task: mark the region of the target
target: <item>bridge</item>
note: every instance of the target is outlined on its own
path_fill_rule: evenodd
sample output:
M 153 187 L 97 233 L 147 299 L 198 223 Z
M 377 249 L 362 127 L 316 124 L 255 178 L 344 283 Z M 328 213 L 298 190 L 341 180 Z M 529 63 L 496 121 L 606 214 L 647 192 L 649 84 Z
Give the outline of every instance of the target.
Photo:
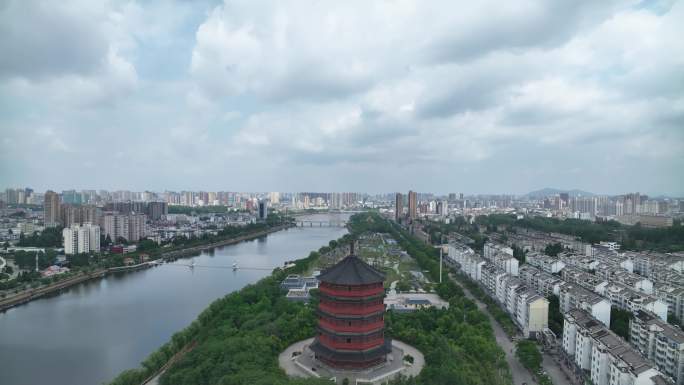
M 296 220 L 295 223 L 297 227 L 346 227 L 348 221 L 342 220 L 324 221 L 314 220 Z

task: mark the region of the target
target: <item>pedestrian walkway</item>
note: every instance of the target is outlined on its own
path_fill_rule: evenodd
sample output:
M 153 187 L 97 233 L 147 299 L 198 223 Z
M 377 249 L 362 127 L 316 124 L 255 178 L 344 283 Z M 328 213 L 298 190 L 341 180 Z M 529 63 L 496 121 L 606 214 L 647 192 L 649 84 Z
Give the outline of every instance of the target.
M 482 312 L 487 315 L 492 326 L 497 343 L 504 351 L 513 379 L 513 383 L 516 385 L 527 383 L 528 385 L 537 384 L 529 370 L 521 364 L 515 355 L 515 345 L 509 338 L 503 329 L 489 312 L 486 305 L 471 294 L 469 290 L 462 285 L 449 274 L 450 278 L 463 290 L 467 298 L 473 301 Z M 567 378 L 554 361 L 545 355 L 544 356 L 543 368 L 552 380 L 554 385 L 571 385 Z

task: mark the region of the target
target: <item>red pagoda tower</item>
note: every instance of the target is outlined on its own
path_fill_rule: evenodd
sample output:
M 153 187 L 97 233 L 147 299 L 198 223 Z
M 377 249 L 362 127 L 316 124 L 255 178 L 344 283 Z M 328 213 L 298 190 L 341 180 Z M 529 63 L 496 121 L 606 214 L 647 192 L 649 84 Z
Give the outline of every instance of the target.
M 318 308 L 318 332 L 310 348 L 315 354 L 315 358 L 333 368 L 340 369 L 365 369 L 385 363 L 387 354 L 392 352 L 391 340 L 384 336 L 385 325 L 384 320 L 384 274 L 372 267 L 353 255 L 349 255 L 337 264 L 326 270 L 318 277 L 319 281 L 320 301 Z

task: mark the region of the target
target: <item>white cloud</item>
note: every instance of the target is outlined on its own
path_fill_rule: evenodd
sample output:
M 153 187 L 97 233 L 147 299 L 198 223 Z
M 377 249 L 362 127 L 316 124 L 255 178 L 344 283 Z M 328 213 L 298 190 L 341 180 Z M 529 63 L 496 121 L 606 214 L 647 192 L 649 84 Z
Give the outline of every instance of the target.
M 10 38 L 0 40 L 0 53 L 12 53 L 0 63 L 0 122 L 5 122 L 3 150 L 8 140 L 31 147 L 21 136 L 26 127 L 49 127 L 68 136 L 69 155 L 54 162 L 90 161 L 94 153 L 84 150 L 107 142 L 125 156 L 98 154 L 109 173 L 126 184 L 126 165 L 161 170 L 173 163 L 187 183 L 214 183 L 224 189 L 227 178 L 245 190 L 298 188 L 385 190 L 411 188 L 442 191 L 465 183 L 473 191 L 523 191 L 543 185 L 575 184 L 579 188 L 612 192 L 656 186 L 664 192 L 684 192 L 684 182 L 672 172 L 684 164 L 680 149 L 684 144 L 684 60 L 684 48 L 679 40 L 684 33 L 684 2 L 587 1 L 457 2 L 390 1 L 306 3 L 238 0 L 214 6 L 191 6 L 184 2 L 38 3 L 12 2 L 0 11 L 0 31 Z M 54 14 L 54 34 L 34 33 L 25 26 L 38 23 Z M 173 172 L 160 171 L 153 185 L 174 189 Z M 587 172 L 562 174 L 587 167 Z M 15 53 L 26 50 L 21 61 Z M 13 170 L 13 181 L 22 177 Z M 27 174 L 40 175 L 33 167 Z

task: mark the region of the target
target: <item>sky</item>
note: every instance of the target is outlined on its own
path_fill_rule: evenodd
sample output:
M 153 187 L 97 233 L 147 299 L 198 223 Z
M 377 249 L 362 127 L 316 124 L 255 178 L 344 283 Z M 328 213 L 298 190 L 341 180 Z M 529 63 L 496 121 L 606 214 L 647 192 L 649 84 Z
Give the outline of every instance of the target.
M 684 1 L 541 0 L 503 1 L 186 1 L 67 1 L 9 0 L 0 2 L 0 187 L 31 187 L 37 190 L 87 189 L 273 191 L 406 191 L 522 194 L 545 186 L 612 194 L 635 191 L 684 197 Z

